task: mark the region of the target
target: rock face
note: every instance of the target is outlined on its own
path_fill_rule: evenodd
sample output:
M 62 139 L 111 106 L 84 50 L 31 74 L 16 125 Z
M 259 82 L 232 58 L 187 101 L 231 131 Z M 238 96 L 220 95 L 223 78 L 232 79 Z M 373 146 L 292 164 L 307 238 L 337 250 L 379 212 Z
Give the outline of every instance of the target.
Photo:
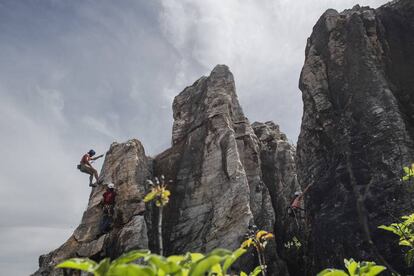
M 182 253 L 188 251 L 209 251 L 218 247 L 235 249 L 240 246 L 249 225 L 256 224 L 259 228 L 272 231 L 275 220 L 271 197 L 262 177 L 260 154 L 260 143 L 242 110 L 237 99 L 233 77 L 226 66 L 218 65 L 211 73 L 210 77 L 203 77 L 187 88 L 176 97 L 173 104 L 174 122 L 171 148 L 155 158 L 155 173 L 162 173 L 175 182 L 171 185 L 172 195 L 171 204 L 169 204 L 164 238 L 167 245 L 167 253 Z M 268 260 L 274 273 L 282 275 L 287 273 L 284 265 L 277 256 L 275 248 L 270 246 L 268 252 Z
M 103 211 L 99 205 L 104 190 L 102 186 L 93 189 L 87 209 L 78 228 L 67 242 L 55 251 L 40 257 L 40 268 L 34 275 L 62 275 L 63 271 L 51 269 L 59 262 L 70 257 L 89 257 L 97 260 L 107 257 L 115 258 L 124 252 L 138 248 L 149 248 L 156 253 L 158 249 L 157 220 L 158 213 L 151 204 L 144 205 L 142 201 L 144 195 L 148 190 L 144 180 L 163 174 L 170 182 L 169 187 L 172 193 L 169 204 L 164 208 L 163 233 L 164 253 L 168 255 L 188 252 L 207 252 L 217 248 L 237 249 L 243 241 L 249 226 L 254 224 L 260 229 L 280 232 L 280 236 L 289 236 L 292 230 L 290 224 L 283 221 L 289 201 L 284 196 L 290 196 L 297 187 L 294 160 L 295 151 L 275 124 L 269 122 L 265 124 L 255 123 L 253 128 L 243 113 L 237 98 L 233 76 L 227 66 L 219 65 L 212 71 L 210 76 L 201 78 L 178 95 L 173 102 L 174 120 L 171 148 L 152 159 L 146 157 L 142 146 L 138 140 L 131 140 L 122 144 L 112 144 L 106 156 L 101 175 L 106 183 L 112 182 L 117 186 L 117 196 L 114 228 L 106 235 L 98 235 Z M 278 255 L 275 241 L 270 241 L 266 249 L 266 259 L 269 269 L 269 275 L 289 275 L 284 261 Z M 235 267 L 250 271 L 257 265 L 255 257 L 247 253 Z
M 101 234 L 99 228 L 102 216 L 102 208 L 99 204 L 102 198 L 102 195 L 105 190 L 104 186 L 99 186 L 92 190 L 87 209 L 84 213 L 81 223 L 66 243 L 54 251 L 46 255 L 41 256 L 39 260 L 40 268 L 34 275 L 64 275 L 62 270 L 53 270 L 54 266 L 63 260 L 73 257 L 89 257 L 93 259 L 99 259 L 105 256 L 112 257 L 118 257 L 121 253 L 140 248 L 148 248 L 147 227 L 143 215 L 145 210 L 145 206 L 142 200 L 145 190 L 143 184 L 150 175 L 150 163 L 145 154 L 144 149 L 138 140 L 131 140 L 123 144 L 113 143 L 107 153 L 102 169 L 102 177 L 105 183 L 111 182 L 115 184 L 117 192 L 114 221 L 114 226 L 109 233 Z
M 304 110 L 301 131 L 297 148 L 297 165 L 299 181 L 302 185 L 313 183 L 307 202 L 309 221 L 311 227 L 309 255 L 314 272 L 331 265 L 340 266 L 344 257 L 380 261 L 381 255 L 403 274 L 407 273 L 400 250 L 394 247 L 396 238 L 375 227 L 394 221 L 396 217 L 413 211 L 413 197 L 406 184 L 400 181 L 403 166 L 412 163 L 414 155 L 414 2 L 409 0 L 395 1 L 376 10 L 358 6 L 340 13 L 330 9 L 319 19 L 307 44 L 305 64 L 301 73 L 300 88 L 303 94 Z M 374 247 L 368 242 L 372 239 Z
M 288 209 L 293 199 L 294 192 L 301 190 L 297 178 L 295 160 L 296 150 L 294 146 L 290 144 L 285 134 L 280 131 L 279 126 L 270 121 L 265 123 L 256 122 L 252 124 L 255 133 L 259 140 L 259 149 L 261 164 L 262 178 L 268 189 L 271 195 L 273 208 L 275 211 L 275 227 L 274 231 L 277 236 L 277 250 L 283 258 L 288 263 L 290 273 L 294 275 L 303 274 L 301 261 L 303 252 L 299 252 L 293 248 L 285 248 L 285 242 L 292 241 L 294 237 L 304 242 L 306 237 L 303 234 L 304 222 L 301 216 L 293 217 L 289 216 Z

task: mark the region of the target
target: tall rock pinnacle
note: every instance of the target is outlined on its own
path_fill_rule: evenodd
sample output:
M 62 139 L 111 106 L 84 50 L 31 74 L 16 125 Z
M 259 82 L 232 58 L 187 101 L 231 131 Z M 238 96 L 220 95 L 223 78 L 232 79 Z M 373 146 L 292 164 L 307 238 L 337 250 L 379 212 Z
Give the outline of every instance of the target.
M 233 77 L 227 66 L 217 65 L 208 77 L 203 77 L 187 88 L 176 97 L 173 104 L 174 120 L 172 148 L 161 154 L 155 158 L 155 172 L 163 173 L 176 181 L 172 188 L 172 201 L 170 207 L 170 214 L 166 229 L 166 240 L 169 252 L 208 251 L 218 247 L 234 249 L 240 246 L 249 225 L 256 224 L 260 229 L 272 230 L 274 223 L 274 213 L 269 192 L 262 179 L 259 141 L 243 112 L 237 99 Z M 277 256 L 275 248 L 267 250 L 273 266 L 271 270 L 286 274 L 284 265 Z
M 312 183 L 307 206 L 311 228 L 309 253 L 314 272 L 328 266 L 341 266 L 345 256 L 381 262 L 381 255 L 397 268 L 404 269 L 401 254 L 392 236 L 376 227 L 382 224 L 389 224 L 401 215 L 413 211 L 413 196 L 406 184 L 401 182 L 402 167 L 413 162 L 414 155 L 414 2 L 409 0 L 393 1 L 377 10 L 358 6 L 340 13 L 330 9 L 320 18 L 314 28 L 306 49 L 306 61 L 301 73 L 300 86 L 303 95 L 304 109 L 301 131 L 297 148 L 297 166 L 300 183 L 304 185 Z

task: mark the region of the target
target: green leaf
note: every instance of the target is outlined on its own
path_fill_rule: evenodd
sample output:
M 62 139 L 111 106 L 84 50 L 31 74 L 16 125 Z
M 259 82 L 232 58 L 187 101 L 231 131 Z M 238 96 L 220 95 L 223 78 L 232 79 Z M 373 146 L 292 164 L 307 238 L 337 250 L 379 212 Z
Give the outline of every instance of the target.
M 102 260 L 101 261 L 96 267 L 95 270 L 95 274 L 98 275 L 106 275 L 106 272 L 109 270 L 110 266 L 111 263 L 109 258 L 106 258 Z
M 399 236 L 400 236 L 400 231 L 394 227 L 392 226 L 388 226 L 382 225 L 377 227 L 380 229 L 384 229 L 383 230 L 389 231 Z
M 233 252 L 229 250 L 225 249 L 217 248 L 219 249 L 215 249 L 208 254 L 206 255 L 209 256 L 214 255 L 223 257 L 231 255 Z
M 414 263 L 414 248 L 412 249 L 410 249 L 405 255 L 405 260 L 407 264 L 408 267 L 412 267 Z
M 223 270 L 226 274 L 227 271 L 236 260 L 241 256 L 247 252 L 247 250 L 242 248 L 240 248 L 236 250 L 229 256 L 227 256 L 224 262 L 223 266 Z
M 378 275 L 379 274 L 383 271 L 386 270 L 386 267 L 377 265 L 370 267 L 368 274 L 370 276 Z
M 113 262 L 115 264 L 125 264 L 129 263 L 138 259 L 149 255 L 151 251 L 147 250 L 134 250 L 132 251 L 131 251 L 122 255 Z
M 199 253 L 188 253 L 190 258 L 192 262 L 196 262 L 196 261 L 200 260 L 205 257 L 203 254 Z
M 345 266 L 347 269 L 350 276 L 354 276 L 356 274 L 359 264 L 352 259 L 348 260 L 346 259 L 344 260 Z
M 240 276 L 248 276 L 245 272 L 241 271 L 240 274 Z
M 254 271 L 250 273 L 250 276 L 256 276 L 262 272 L 262 268 L 259 266 L 258 266 L 253 270 Z
M 343 271 L 344 270 L 332 269 L 325 269 L 317 274 L 317 276 L 348 276 L 348 274 Z
M 89 259 L 73 258 L 62 262 L 55 267 L 58 268 L 63 268 L 76 269 L 93 273 L 97 264 L 97 263 Z
M 177 264 L 173 262 L 168 262 L 168 260 L 167 259 L 163 257 L 158 255 L 153 254 L 147 257 L 146 258 L 147 262 L 153 265 L 157 268 L 162 270 L 167 274 L 174 274 L 180 271 L 181 269 L 181 267 Z
M 221 265 L 219 264 L 215 264 L 217 265 L 212 266 L 211 270 L 209 274 L 210 275 L 223 275 L 223 271 Z
M 223 256 L 213 255 L 209 255 L 211 256 L 207 256 L 202 259 L 198 260 L 197 262 L 192 265 L 190 270 L 189 275 L 194 276 L 204 276 L 206 272 L 207 272 L 216 264 L 217 264 L 223 260 Z
M 145 266 L 141 266 L 134 264 L 119 264 L 121 265 L 116 265 L 112 267 L 111 268 L 105 276 L 138 276 L 136 275 L 143 276 L 156 276 L 156 274 L 154 270 L 149 267 Z
M 167 261 L 177 263 L 177 264 L 185 260 L 185 256 L 179 255 L 172 255 L 168 257 L 167 256 Z
M 399 243 L 399 245 L 404 246 L 412 247 L 412 245 L 409 241 L 405 240 L 401 240 Z

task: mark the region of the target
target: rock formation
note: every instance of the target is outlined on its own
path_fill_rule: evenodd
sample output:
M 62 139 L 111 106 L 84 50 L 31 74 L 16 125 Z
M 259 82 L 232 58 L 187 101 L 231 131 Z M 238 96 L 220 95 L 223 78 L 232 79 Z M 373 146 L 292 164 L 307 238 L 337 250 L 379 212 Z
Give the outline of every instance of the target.
M 187 88 L 176 97 L 173 104 L 174 122 L 171 148 L 155 158 L 154 171 L 159 174 L 163 173 L 175 181 L 171 186 L 172 196 L 165 234 L 168 253 L 192 251 L 209 251 L 218 247 L 234 249 L 240 246 L 249 225 L 255 224 L 261 229 L 272 230 L 275 219 L 271 198 L 262 178 L 259 141 L 238 103 L 233 77 L 226 66 L 218 65 L 211 73 L 210 77 L 203 77 Z M 273 271 L 282 275 L 286 273 L 284 264 L 278 259 L 275 248 L 269 247 L 268 252 Z
M 294 146 L 290 144 L 285 134 L 280 131 L 279 126 L 270 121 L 265 123 L 256 122 L 252 124 L 255 133 L 259 140 L 259 148 L 262 174 L 262 178 L 268 189 L 271 195 L 273 208 L 275 212 L 275 229 L 274 231 L 277 235 L 277 250 L 283 258 L 288 264 L 291 275 L 298 275 L 304 273 L 302 261 L 304 252 L 295 248 L 286 248 L 285 243 L 292 241 L 295 237 L 303 243 L 306 237 L 303 234 L 304 222 L 302 218 L 302 213 L 297 216 L 289 216 L 288 209 L 293 198 L 292 197 L 296 191 L 300 191 L 301 189 L 297 180 L 295 160 L 296 150 Z
M 115 209 L 115 226 L 109 233 L 103 234 L 99 231 L 102 215 L 102 209 L 100 205 L 103 193 L 105 189 L 103 185 L 93 189 L 91 193 L 87 209 L 83 215 L 82 221 L 73 234 L 64 245 L 48 254 L 41 256 L 39 260 L 40 269 L 33 275 L 63 275 L 63 271 L 59 269 L 53 270 L 54 266 L 65 259 L 73 257 L 89 257 L 93 259 L 100 259 L 105 256 L 118 257 L 121 253 L 140 248 L 148 248 L 147 227 L 144 217 L 145 206 L 142 200 L 144 195 L 145 189 L 143 184 L 150 175 L 150 161 L 145 155 L 144 148 L 138 140 L 131 140 L 123 144 L 113 143 L 107 153 L 102 169 L 101 177 L 104 179 L 104 183 L 112 182 L 116 185 L 117 195 Z
M 110 233 L 99 236 L 98 230 L 102 212 L 98 204 L 102 197 L 103 187 L 93 189 L 88 206 L 81 223 L 71 238 L 60 248 L 40 258 L 40 270 L 34 275 L 60 275 L 61 271 L 57 270 L 51 273 L 53 266 L 64 259 L 77 256 L 98 259 L 108 256 L 114 258 L 126 251 L 136 248 L 148 248 L 157 253 L 158 245 L 156 222 L 158 213 L 151 204 L 143 205 L 142 198 L 147 189 L 145 180 L 163 174 L 170 182 L 168 187 L 172 193 L 169 204 L 164 208 L 163 241 L 166 255 L 184 253 L 188 251 L 205 252 L 218 248 L 237 249 L 243 241 L 250 224 L 273 233 L 276 221 L 276 230 L 286 237 L 292 231 L 291 224 L 281 224 L 286 215 L 286 208 L 292 193 L 297 188 L 293 148 L 275 124 L 269 122 L 265 124 L 255 123 L 255 132 L 243 113 L 237 98 L 233 76 L 226 65 L 217 65 L 208 77 L 202 77 L 175 97 L 173 105 L 174 122 L 171 148 L 152 159 L 147 158 L 139 141 L 133 140 L 123 144 L 113 144 L 107 154 L 101 173 L 105 182 L 115 182 L 119 196 L 116 205 L 115 226 Z M 270 275 L 288 275 L 286 264 L 278 255 L 275 242 L 270 242 L 265 251 Z M 247 271 L 257 265 L 256 259 L 248 253 L 237 266 Z
M 400 250 L 396 246 L 395 237 L 376 228 L 382 224 L 389 224 L 401 215 L 413 211 L 413 197 L 406 184 L 400 181 L 403 166 L 412 163 L 414 155 L 414 1 L 402 0 L 393 2 L 377 9 L 357 6 L 341 13 L 331 9 L 324 13 L 315 26 L 306 48 L 306 58 L 300 79 L 304 108 L 301 131 L 297 147 L 297 165 L 299 180 L 302 185 L 313 183 L 307 203 L 311 231 L 309 255 L 314 273 L 327 266 L 341 266 L 344 256 L 381 262 L 382 256 L 403 274 L 407 273 Z
M 106 156 L 101 174 L 105 183 L 112 182 L 117 186 L 118 197 L 116 202 L 114 227 L 106 234 L 98 233 L 103 211 L 99 205 L 104 190 L 102 186 L 93 189 L 80 225 L 66 243 L 54 251 L 40 257 L 40 268 L 34 275 L 63 275 L 61 270 L 51 270 L 59 262 L 69 257 L 112 258 L 132 249 L 145 248 L 158 251 L 156 223 L 157 216 L 150 204 L 144 205 L 142 199 L 147 190 L 144 180 L 163 174 L 170 180 L 171 199 L 164 211 L 163 238 L 166 254 L 177 254 L 192 251 L 206 252 L 218 247 L 233 249 L 239 247 L 249 226 L 254 224 L 263 229 L 276 232 L 277 242 L 269 245 L 265 254 L 271 275 L 314 275 L 325 267 L 342 267 L 344 257 L 375 261 L 382 264 L 387 263 L 404 275 L 411 273 L 406 267 L 394 236 L 376 227 L 382 224 L 389 224 L 401 215 L 413 212 L 413 193 L 408 184 L 401 181 L 402 167 L 414 162 L 414 0 L 399 0 L 375 9 L 357 6 L 339 13 L 334 10 L 326 10 L 315 26 L 306 48 L 306 58 L 300 79 L 304 108 L 301 130 L 296 150 L 273 122 L 251 124 L 244 115 L 237 98 L 233 76 L 225 65 L 216 66 L 209 76 L 201 78 L 185 89 L 174 99 L 173 108 L 174 121 L 171 148 L 152 159 L 145 156 L 144 148 L 138 140 L 112 144 Z M 289 218 L 287 212 L 293 193 L 309 184 L 313 184 L 306 199 L 307 220 Z M 294 257 L 283 245 L 295 236 L 303 240 L 305 259 L 298 253 Z M 238 265 L 244 269 L 252 268 L 254 258 L 245 257 Z

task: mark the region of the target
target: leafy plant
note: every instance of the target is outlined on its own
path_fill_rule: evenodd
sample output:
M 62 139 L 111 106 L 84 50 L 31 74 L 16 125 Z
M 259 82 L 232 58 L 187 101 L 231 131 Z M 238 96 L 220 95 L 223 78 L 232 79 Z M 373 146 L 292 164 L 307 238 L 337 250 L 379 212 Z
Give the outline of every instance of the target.
M 414 262 L 414 213 L 410 215 L 402 217 L 403 221 L 399 223 L 393 223 L 387 226 L 383 225 L 379 226 L 378 228 L 391 232 L 398 236 L 399 236 L 399 245 L 406 247 L 407 249 L 405 253 L 405 261 L 409 267 L 413 266 Z
M 403 167 L 403 170 L 405 174 L 402 178 L 403 181 L 408 181 L 412 179 L 414 179 L 414 163 L 410 165 L 412 166 L 410 167 Z
M 376 262 L 370 262 L 366 261 L 358 262 L 352 259 L 349 260 L 345 259 L 344 261 L 347 271 L 337 269 L 333 269 L 329 268 L 324 270 L 317 274 L 317 276 L 374 276 L 379 274 L 386 269 L 386 267 L 374 264 Z
M 246 240 L 242 243 L 241 248 L 247 248 L 251 246 L 254 246 L 257 252 L 260 266 L 261 268 L 262 275 L 265 276 L 267 272 L 266 269 L 266 264 L 265 260 L 264 251 L 268 241 L 269 240 L 274 238 L 274 235 L 272 233 L 262 230 L 257 230 L 257 226 L 251 226 L 250 228 L 249 226 L 249 231 L 246 236 Z
M 159 208 L 158 225 L 158 229 L 159 247 L 160 255 L 163 255 L 163 245 L 162 230 L 163 208 L 169 201 L 170 191 L 166 189 L 165 181 L 165 177 L 161 174 L 161 184 L 157 177 L 155 177 L 155 185 L 151 180 L 147 180 L 147 181 L 151 187 L 151 191 L 144 197 L 144 202 L 148 202 L 155 201 L 155 205 Z
M 156 206 L 158 207 L 162 207 L 166 205 L 169 201 L 170 192 L 169 189 L 168 191 L 164 182 L 164 177 L 162 174 L 161 179 L 161 184 L 156 176 L 155 180 L 155 184 L 150 180 L 148 180 L 148 184 L 149 183 L 151 187 L 151 191 L 144 197 L 144 202 L 148 202 L 155 201 Z
M 295 248 L 297 249 L 295 250 L 299 250 L 301 248 L 302 244 L 299 239 L 295 236 L 294 236 L 291 241 L 286 242 L 284 245 L 284 247 L 288 249 Z
M 217 249 L 206 255 L 199 253 L 188 253 L 184 255 L 174 255 L 167 257 L 154 254 L 147 250 L 138 250 L 132 251 L 121 256 L 112 262 L 107 258 L 98 263 L 88 259 L 75 258 L 64 261 L 55 267 L 57 268 L 65 268 L 81 270 L 91 273 L 95 276 L 133 276 L 137 275 L 141 276 L 166 276 L 170 275 L 183 276 L 201 276 L 208 275 L 225 276 L 233 263 L 247 251 L 240 248 L 233 252 L 223 249 Z M 256 267 L 252 273 L 248 274 L 241 272 L 239 276 L 256 276 L 261 272 L 261 267 Z M 143 259 L 141 264 L 131 263 L 139 259 Z

